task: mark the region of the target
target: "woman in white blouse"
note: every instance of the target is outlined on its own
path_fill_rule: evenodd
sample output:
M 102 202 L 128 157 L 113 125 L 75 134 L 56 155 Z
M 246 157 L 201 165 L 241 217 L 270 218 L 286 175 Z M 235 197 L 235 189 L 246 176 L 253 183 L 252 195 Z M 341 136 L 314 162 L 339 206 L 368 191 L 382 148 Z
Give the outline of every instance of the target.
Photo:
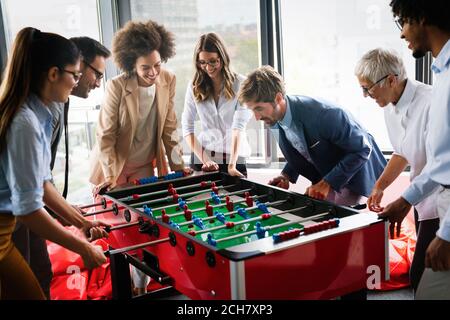
M 231 71 L 229 56 L 223 42 L 217 34 L 209 33 L 201 36 L 196 46 L 194 57 L 194 62 L 196 69 L 194 78 L 187 88 L 184 109 L 182 116 L 182 123 L 183 135 L 187 143 L 193 152 L 191 156 L 191 167 L 196 170 L 227 172 L 232 175 L 237 176 L 246 175 L 245 158 L 249 156 L 250 149 L 245 132 L 246 126 L 252 115 L 250 111 L 238 103 L 237 93 L 244 77 Z M 197 115 L 200 120 L 201 131 L 196 133 L 195 122 Z
M 369 209 L 376 212 L 382 211 L 380 204 L 385 189 L 398 177 L 408 164 L 410 165 L 410 181 L 420 174 L 427 161 L 426 150 L 426 136 L 428 128 L 428 117 L 431 100 L 432 87 L 408 78 L 401 58 L 394 52 L 378 48 L 367 52 L 358 63 L 355 72 L 365 97 L 369 96 L 376 101 L 379 106 L 383 108 L 389 136 L 394 152 L 383 173 L 376 183 L 368 200 Z M 425 253 L 429 244 L 433 239 L 439 227 L 439 220 L 436 208 L 436 197 L 438 190 L 415 207 L 415 215 L 417 238 L 416 248 L 410 271 L 410 279 L 411 285 L 415 291 L 424 269 Z

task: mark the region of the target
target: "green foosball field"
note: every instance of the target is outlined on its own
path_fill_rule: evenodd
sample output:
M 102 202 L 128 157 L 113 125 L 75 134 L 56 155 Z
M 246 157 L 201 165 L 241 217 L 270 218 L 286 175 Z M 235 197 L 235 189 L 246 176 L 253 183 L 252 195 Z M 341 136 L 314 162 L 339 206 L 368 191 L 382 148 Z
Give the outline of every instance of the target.
M 213 239 L 217 242 L 217 248 L 222 249 L 253 241 L 258 239 L 258 235 L 254 234 L 221 241 L 224 239 L 251 231 L 256 230 L 256 224 L 259 222 L 263 228 L 270 227 L 290 221 L 281 217 L 272 215 L 267 219 L 259 219 L 243 223 L 241 222 L 257 218 L 267 213 L 258 208 L 248 209 L 249 208 L 244 202 L 234 205 L 233 213 L 230 213 L 226 206 L 225 200 L 221 200 L 221 206 L 215 205 L 213 216 L 209 217 L 205 209 L 205 200 L 191 200 L 187 199 L 189 209 L 192 213 L 192 217 L 200 219 L 203 224 L 203 228 L 193 222 L 192 219 L 186 221 L 186 215 L 179 206 L 175 206 L 164 209 L 166 214 L 170 217 L 170 221 L 179 226 L 181 231 L 194 235 L 198 239 L 208 242 L 208 234 L 211 234 Z M 301 229 L 304 227 L 300 224 L 271 229 L 267 231 L 266 236 L 271 236 L 274 234 L 290 230 L 294 228 Z M 161 218 L 162 214 L 157 206 L 152 211 L 154 218 Z M 226 218 L 225 223 L 220 221 L 217 217 L 217 213 L 221 213 Z M 245 208 L 246 217 L 242 216 L 235 212 Z M 243 198 L 233 197 L 233 202 L 239 202 Z M 268 208 L 271 213 L 275 213 L 277 209 Z M 231 221 L 234 225 L 225 226 Z M 209 233 L 208 229 L 213 229 Z

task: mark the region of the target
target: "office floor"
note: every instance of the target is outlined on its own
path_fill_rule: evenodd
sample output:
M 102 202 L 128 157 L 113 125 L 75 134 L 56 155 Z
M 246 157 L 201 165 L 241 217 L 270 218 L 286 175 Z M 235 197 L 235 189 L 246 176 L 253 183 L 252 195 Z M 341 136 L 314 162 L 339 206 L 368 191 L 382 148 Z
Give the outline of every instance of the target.
M 383 291 L 375 292 L 373 291 L 368 293 L 367 299 L 370 300 L 414 300 L 413 292 L 411 288 L 405 288 L 403 289 L 391 291 Z
M 404 289 L 389 291 L 369 291 L 367 295 L 367 300 L 375 301 L 376 300 L 414 300 L 413 293 L 411 288 L 404 288 Z M 184 295 L 179 294 L 172 296 L 163 298 L 160 300 L 191 300 Z

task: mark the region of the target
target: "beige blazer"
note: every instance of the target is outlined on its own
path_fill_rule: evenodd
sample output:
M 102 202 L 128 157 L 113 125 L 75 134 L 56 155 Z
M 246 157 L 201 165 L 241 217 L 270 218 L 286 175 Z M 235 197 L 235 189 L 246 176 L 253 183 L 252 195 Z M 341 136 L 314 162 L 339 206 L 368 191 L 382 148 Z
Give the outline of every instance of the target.
M 98 123 L 96 131 L 97 143 L 94 148 L 91 158 L 91 169 L 90 182 L 97 185 L 103 182 L 106 177 L 118 177 L 121 173 L 128 158 L 135 135 L 139 114 L 139 89 L 136 75 L 128 79 L 124 73 L 107 82 L 104 100 L 101 106 Z M 158 171 L 159 176 L 167 174 L 169 170 L 166 158 L 166 153 L 172 171 L 182 170 L 185 166 L 182 157 L 182 151 L 177 132 L 177 120 L 174 108 L 174 103 L 176 79 L 174 75 L 162 69 L 156 82 L 157 124 L 156 162 L 154 166 Z

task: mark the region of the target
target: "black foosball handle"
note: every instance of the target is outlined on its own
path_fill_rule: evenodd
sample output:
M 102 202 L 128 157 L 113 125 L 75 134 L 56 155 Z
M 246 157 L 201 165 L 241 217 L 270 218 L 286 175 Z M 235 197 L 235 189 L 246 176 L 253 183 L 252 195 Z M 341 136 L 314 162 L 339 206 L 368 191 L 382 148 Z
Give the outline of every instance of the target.
M 98 191 L 98 195 L 104 195 L 108 190 L 109 186 L 105 186 Z
M 367 204 L 366 203 L 362 204 L 358 204 L 350 207 L 353 209 L 358 210 L 362 210 L 367 208 Z

